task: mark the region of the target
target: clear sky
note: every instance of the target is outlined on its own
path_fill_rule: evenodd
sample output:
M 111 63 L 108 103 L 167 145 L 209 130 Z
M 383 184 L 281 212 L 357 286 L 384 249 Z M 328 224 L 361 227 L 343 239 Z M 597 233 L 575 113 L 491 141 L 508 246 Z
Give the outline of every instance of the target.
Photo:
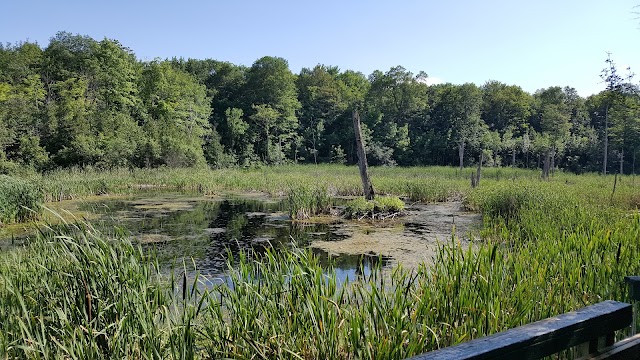
M 44 47 L 56 32 L 63 31 L 90 36 L 98 40 L 105 37 L 115 39 L 133 50 L 140 60 L 150 60 L 157 57 L 211 58 L 246 65 L 265 55 L 279 56 L 288 60 L 293 72 L 319 64 L 332 65 L 369 74 L 376 69 L 386 71 L 393 66 L 400 65 L 415 73 L 423 70 L 434 80 L 456 83 L 473 82 L 479 85 L 491 79 L 522 86 L 528 92 L 555 85 L 574 87 L 585 97 L 604 88 L 599 75 L 609 50 L 620 70 L 629 66 L 639 74 L 635 80 L 640 81 L 640 17 L 639 0 L 451 0 L 397 1 L 326 0 L 322 1 L 280 0 L 185 0 L 181 1 L 113 0 L 100 1 L 88 0 L 1 0 L 0 5 L 0 41 L 13 43 L 26 40 L 35 41 Z

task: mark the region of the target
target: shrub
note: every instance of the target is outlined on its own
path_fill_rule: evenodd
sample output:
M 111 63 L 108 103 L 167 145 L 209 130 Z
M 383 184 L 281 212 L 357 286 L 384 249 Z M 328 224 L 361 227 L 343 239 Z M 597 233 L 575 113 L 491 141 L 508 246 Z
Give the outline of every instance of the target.
M 381 212 L 400 212 L 404 210 L 405 203 L 399 198 L 394 196 L 386 196 L 384 197 L 379 197 L 374 200 L 375 208 L 376 209 Z

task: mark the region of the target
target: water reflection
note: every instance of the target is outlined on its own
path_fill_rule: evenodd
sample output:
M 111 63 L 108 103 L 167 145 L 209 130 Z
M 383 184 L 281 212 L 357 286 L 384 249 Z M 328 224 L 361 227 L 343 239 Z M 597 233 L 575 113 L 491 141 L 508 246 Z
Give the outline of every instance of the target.
M 99 220 L 95 222 L 103 229 L 121 227 L 142 243 L 144 249 L 155 251 L 160 262 L 168 267 L 178 264 L 194 262 L 199 272 L 206 276 L 218 277 L 226 270 L 229 256 L 237 260 L 240 252 L 251 249 L 258 257 L 268 248 L 280 248 L 286 246 L 307 247 L 313 240 L 336 241 L 349 237 L 341 228 L 341 224 L 308 224 L 289 221 L 282 202 L 235 197 L 224 199 L 210 199 L 199 197 L 189 197 L 182 195 L 163 194 L 150 197 L 135 197 L 115 199 L 104 199 L 94 202 L 86 202 L 80 206 L 81 210 L 99 214 Z M 319 249 L 312 249 L 324 265 L 332 264 L 340 280 L 354 279 L 362 275 L 369 275 L 374 265 L 389 266 L 391 258 L 369 254 L 357 255 L 331 255 Z

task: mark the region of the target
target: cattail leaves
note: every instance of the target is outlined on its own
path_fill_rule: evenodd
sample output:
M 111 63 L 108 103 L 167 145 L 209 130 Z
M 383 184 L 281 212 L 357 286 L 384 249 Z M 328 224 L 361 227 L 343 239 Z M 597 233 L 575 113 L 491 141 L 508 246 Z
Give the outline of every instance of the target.
M 40 213 L 40 206 L 43 200 L 43 195 L 39 188 L 30 182 L 19 178 L 5 175 L 0 175 L 0 225 L 18 222 L 25 222 L 37 218 Z
M 229 269 L 214 286 L 191 265 L 184 264 L 164 277 L 157 260 L 123 238 L 108 239 L 87 224 L 65 224 L 45 228 L 23 248 L 6 251 L 0 257 L 0 358 L 144 358 L 148 359 L 239 358 L 312 359 L 403 358 L 549 317 L 606 299 L 627 300 L 623 276 L 640 273 L 640 217 L 631 200 L 637 192 L 628 180 L 620 182 L 613 205 L 609 203 L 609 187 L 607 181 L 588 176 L 556 181 L 563 173 L 546 182 L 524 178 L 498 182 L 496 169 L 486 169 L 482 187 L 470 190 L 465 178 L 445 169 L 434 169 L 435 175 L 424 175 L 424 169 L 397 169 L 373 168 L 376 189 L 409 198 L 444 198 L 465 190 L 464 204 L 485 214 L 482 237 L 463 247 L 455 235 L 438 245 L 434 262 L 411 268 L 384 269 L 377 266 L 347 283 L 341 282 L 331 265 L 323 267 L 309 249 L 269 249 L 260 254 L 247 252 L 229 260 Z M 206 191 L 223 188 L 263 190 L 275 194 L 290 194 L 295 201 L 310 209 L 334 195 L 358 191 L 358 177 L 350 177 L 337 168 L 332 181 L 319 170 L 334 168 L 319 166 L 312 183 L 296 166 L 264 170 L 260 177 L 246 170 L 220 170 L 221 173 L 164 169 L 155 173 L 137 170 L 131 175 L 137 182 L 165 186 L 198 184 Z M 113 172 L 103 183 L 111 192 L 122 185 Z M 435 193 L 419 192 L 421 185 L 437 183 L 446 188 Z M 66 187 L 82 183 L 68 180 Z M 290 179 L 279 184 L 278 176 Z M 402 180 L 391 173 L 402 173 Z

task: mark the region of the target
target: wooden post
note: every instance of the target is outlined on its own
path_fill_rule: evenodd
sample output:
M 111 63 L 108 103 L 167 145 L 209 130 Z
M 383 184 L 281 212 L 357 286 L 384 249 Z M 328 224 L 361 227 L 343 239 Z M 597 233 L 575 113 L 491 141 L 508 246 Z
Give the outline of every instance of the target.
M 637 331 L 637 323 L 639 314 L 638 305 L 640 301 L 640 276 L 626 276 L 625 279 L 629 287 L 629 295 L 632 301 L 633 311 L 633 318 L 632 322 L 631 335 L 635 335 Z
M 368 200 L 373 200 L 375 195 L 373 187 L 369 177 L 368 170 L 368 166 L 366 156 L 365 145 L 362 138 L 361 129 L 360 118 L 357 110 L 353 110 L 352 115 L 355 136 L 356 140 L 356 144 L 358 156 L 358 162 L 365 198 Z
M 549 179 L 549 174 L 551 159 L 551 150 L 547 149 L 545 152 L 544 157 L 543 167 L 542 174 L 542 179 L 547 180 Z

